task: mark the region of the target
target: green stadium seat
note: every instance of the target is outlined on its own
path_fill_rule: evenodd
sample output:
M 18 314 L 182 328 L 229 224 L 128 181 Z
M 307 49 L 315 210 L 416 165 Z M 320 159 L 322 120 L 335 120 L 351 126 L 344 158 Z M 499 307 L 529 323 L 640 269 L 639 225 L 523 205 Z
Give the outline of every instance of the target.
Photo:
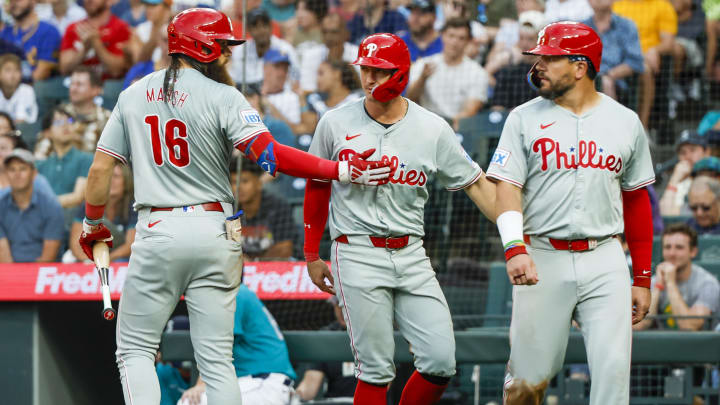
M 112 110 L 116 103 L 120 93 L 123 89 L 123 80 L 121 79 L 119 80 L 105 80 L 103 84 L 103 92 L 102 96 L 103 102 L 102 106 L 108 110 Z
M 664 216 L 662 217 L 663 223 L 666 227 L 671 224 L 678 223 L 687 223 L 687 221 L 693 216 L 689 216 L 681 215 L 679 216 Z
M 720 262 L 716 261 L 708 262 L 699 261 L 697 261 L 693 263 L 703 268 L 714 275 L 714 276 L 720 280 Z
M 486 327 L 504 327 L 509 325 L 509 321 L 512 308 L 512 286 L 509 281 L 507 276 L 505 262 L 494 262 L 490 264 L 487 300 L 485 310 L 485 315 L 488 316 L 483 325 Z M 500 318 L 505 315 L 508 318 Z
M 662 262 L 662 240 L 661 236 L 654 236 L 653 240 L 652 255 L 652 262 L 653 266 L 655 266 L 661 262 Z
M 703 235 L 698 238 L 698 245 L 699 251 L 698 255 L 696 259 L 705 262 L 720 262 L 720 235 Z

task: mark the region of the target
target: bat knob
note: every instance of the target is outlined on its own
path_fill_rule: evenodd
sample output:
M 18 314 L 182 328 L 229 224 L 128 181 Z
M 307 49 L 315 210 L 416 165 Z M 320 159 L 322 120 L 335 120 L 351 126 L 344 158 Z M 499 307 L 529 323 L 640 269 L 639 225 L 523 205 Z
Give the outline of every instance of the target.
M 108 308 L 103 311 L 103 316 L 105 320 L 112 321 L 116 316 L 116 311 L 112 308 Z

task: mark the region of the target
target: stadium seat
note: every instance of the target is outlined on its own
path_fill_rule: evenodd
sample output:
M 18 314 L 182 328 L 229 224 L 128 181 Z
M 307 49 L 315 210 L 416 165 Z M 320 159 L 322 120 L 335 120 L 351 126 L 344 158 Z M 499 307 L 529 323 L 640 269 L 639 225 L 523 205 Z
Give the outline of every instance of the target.
M 123 80 L 105 80 L 103 84 L 103 92 L 102 96 L 103 102 L 102 106 L 108 110 L 112 110 L 116 103 L 120 93 L 123 88 Z
M 460 120 L 457 133 L 464 148 L 471 156 L 475 160 L 484 168 L 486 167 L 492 154 L 502 131 L 503 126 L 507 116 L 507 112 L 493 111 L 485 110 L 473 116 Z
M 486 318 L 483 325 L 486 327 L 505 327 L 509 325 L 509 321 L 512 309 L 512 286 L 509 281 L 506 271 L 506 267 L 504 262 L 494 262 L 490 264 L 487 300 L 485 310 Z
M 702 261 L 698 261 L 693 263 L 703 268 L 714 275 L 716 278 L 720 279 L 720 262 L 716 261 L 707 262 Z
M 681 215 L 679 216 L 663 216 L 662 218 L 664 226 L 666 227 L 669 225 L 677 223 L 687 223 L 687 221 L 693 216 L 689 216 Z
M 697 260 L 705 262 L 716 262 L 720 263 L 720 235 L 703 235 L 698 237 L 698 244 L 699 252 L 696 258 Z

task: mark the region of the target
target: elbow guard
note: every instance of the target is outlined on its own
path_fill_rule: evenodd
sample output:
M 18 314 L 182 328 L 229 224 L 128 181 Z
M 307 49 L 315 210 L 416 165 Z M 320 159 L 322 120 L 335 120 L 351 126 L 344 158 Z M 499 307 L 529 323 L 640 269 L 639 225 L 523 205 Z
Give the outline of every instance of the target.
M 244 155 L 252 161 L 257 163 L 262 169 L 271 175 L 275 177 L 278 167 L 278 162 L 274 146 L 275 140 L 269 132 L 262 132 L 239 144 L 237 147 Z

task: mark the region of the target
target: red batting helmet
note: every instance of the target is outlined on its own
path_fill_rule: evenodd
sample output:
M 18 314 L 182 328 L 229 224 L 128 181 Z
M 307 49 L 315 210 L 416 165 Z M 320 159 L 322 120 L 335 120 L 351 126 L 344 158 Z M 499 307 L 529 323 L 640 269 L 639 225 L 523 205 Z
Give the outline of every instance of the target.
M 411 63 L 410 54 L 407 46 L 403 40 L 393 34 L 387 33 L 378 33 L 366 37 L 361 43 L 359 47 L 357 59 L 352 63 L 353 65 L 368 66 L 383 69 L 390 69 L 394 71 L 390 78 L 384 83 L 376 87 L 372 90 L 372 94 L 375 99 L 381 102 L 387 102 L 401 94 L 404 90 L 408 83 L 409 77 L 409 71 Z
M 221 12 L 210 8 L 192 8 L 181 12 L 175 16 L 169 24 L 167 29 L 168 35 L 168 54 L 184 54 L 200 62 L 205 63 L 214 61 L 221 55 L 222 49 L 217 40 L 225 40 L 230 45 L 238 45 L 244 43 L 244 39 L 236 38 L 232 32 L 232 26 L 229 18 Z
M 552 55 L 583 56 L 587 58 L 592 65 L 596 72 L 600 70 L 602 51 L 602 41 L 595 31 L 587 25 L 581 23 L 568 21 L 564 21 L 550 24 L 543 28 L 538 35 L 538 42 L 535 48 L 523 52 L 524 54 L 535 55 Z

